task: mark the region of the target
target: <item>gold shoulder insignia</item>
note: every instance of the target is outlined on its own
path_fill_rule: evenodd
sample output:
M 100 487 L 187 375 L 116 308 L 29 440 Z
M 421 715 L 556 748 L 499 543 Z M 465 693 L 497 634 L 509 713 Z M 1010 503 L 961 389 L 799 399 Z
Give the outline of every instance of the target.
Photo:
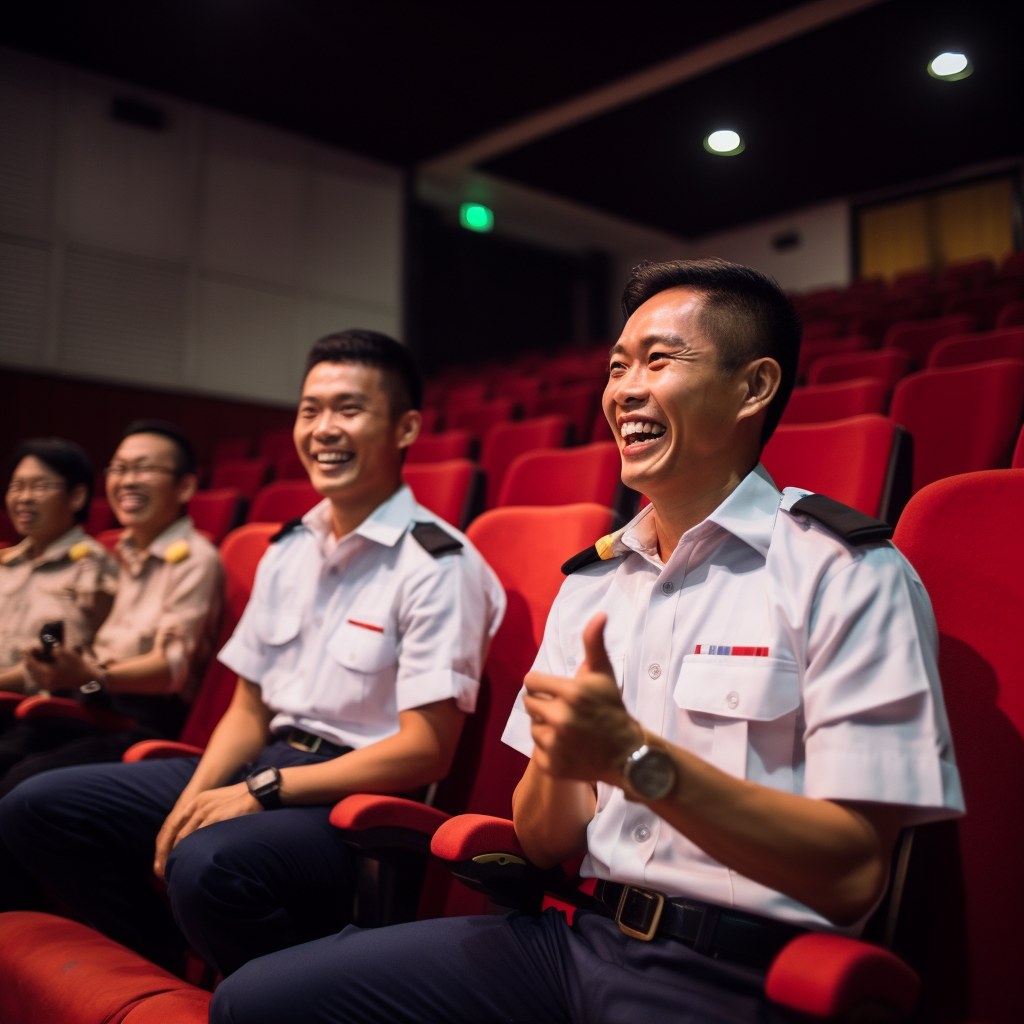
M 184 540 L 180 540 L 169 545 L 165 551 L 164 558 L 166 562 L 174 564 L 182 561 L 190 555 L 190 546 L 188 542 Z
M 71 561 L 77 561 L 91 554 L 92 552 L 92 547 L 88 541 L 82 541 L 73 545 L 68 551 L 68 556 Z

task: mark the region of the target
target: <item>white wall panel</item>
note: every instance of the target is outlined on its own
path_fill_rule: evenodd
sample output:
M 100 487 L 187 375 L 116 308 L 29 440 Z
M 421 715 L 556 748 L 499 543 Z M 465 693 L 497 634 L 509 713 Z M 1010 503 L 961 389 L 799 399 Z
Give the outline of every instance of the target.
M 186 277 L 184 269 L 145 263 L 86 250 L 70 249 L 65 260 L 59 367 L 63 369 L 122 380 L 169 385 L 181 382 L 185 315 Z
M 0 239 L 0 361 L 23 365 L 41 364 L 45 358 L 44 343 L 47 310 L 46 306 L 50 258 L 49 248 L 46 244 Z
M 299 311 L 296 299 L 288 295 L 206 278 L 201 287 L 199 334 L 200 339 L 198 384 L 204 390 L 293 403 L 296 398 L 300 382 L 301 358 L 296 351 L 297 324 Z

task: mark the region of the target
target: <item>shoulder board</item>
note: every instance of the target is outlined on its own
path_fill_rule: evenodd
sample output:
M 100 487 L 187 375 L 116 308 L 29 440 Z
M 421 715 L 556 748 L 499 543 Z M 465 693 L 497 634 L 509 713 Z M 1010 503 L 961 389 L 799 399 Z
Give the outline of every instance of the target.
M 566 561 L 561 567 L 562 573 L 567 576 L 590 564 L 600 561 L 608 560 L 617 556 L 612 553 L 613 543 L 622 531 L 601 538 L 593 545 L 583 550 Z
M 460 552 L 463 546 L 461 542 L 433 522 L 417 522 L 410 532 L 419 544 L 431 555 L 435 558 L 448 554 Z
M 284 523 L 278 531 L 269 538 L 269 543 L 275 543 L 282 539 L 289 534 L 302 525 L 302 517 L 296 517 Z
M 813 518 L 849 544 L 857 545 L 890 539 L 893 535 L 893 528 L 890 524 L 872 517 L 821 494 L 812 494 L 803 497 L 793 504 L 789 511 Z

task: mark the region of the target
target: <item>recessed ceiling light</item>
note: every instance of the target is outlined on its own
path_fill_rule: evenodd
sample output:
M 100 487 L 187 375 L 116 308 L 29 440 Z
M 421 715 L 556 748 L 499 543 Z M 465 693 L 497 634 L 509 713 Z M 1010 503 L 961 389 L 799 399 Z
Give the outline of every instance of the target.
M 716 155 L 727 156 L 737 155 L 745 150 L 745 144 L 737 132 L 727 129 L 720 129 L 709 134 L 704 140 L 704 146 L 707 151 Z
M 956 81 L 967 77 L 974 71 L 973 67 L 965 54 L 954 52 L 943 52 L 934 58 L 928 65 L 928 73 L 934 78 L 946 81 Z

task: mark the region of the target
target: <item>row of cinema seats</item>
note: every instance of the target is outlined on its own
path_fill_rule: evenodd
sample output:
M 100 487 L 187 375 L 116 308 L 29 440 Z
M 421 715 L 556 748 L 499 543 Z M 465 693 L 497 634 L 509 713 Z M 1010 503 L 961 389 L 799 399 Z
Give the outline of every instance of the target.
M 829 935 L 801 935 L 780 953 L 765 979 L 767 996 L 808 1019 L 892 1021 L 906 1019 L 919 998 L 918 1018 L 931 1022 L 1009 1024 L 1024 1018 L 1024 991 L 1019 984 L 1017 927 L 1024 909 L 1024 874 L 1018 870 L 1024 835 L 1024 667 L 1012 642 L 1024 611 L 1024 469 L 991 471 L 952 477 L 924 488 L 908 505 L 893 538 L 926 583 L 940 632 L 940 668 L 969 814 L 961 821 L 925 826 L 904 833 L 894 865 L 892 889 L 861 941 Z M 368 865 L 358 910 L 359 923 L 370 926 L 427 916 L 485 912 L 493 905 L 523 907 L 587 905 L 587 887 L 577 876 L 578 862 L 547 872 L 532 867 L 517 843 L 510 817 L 511 792 L 525 765 L 522 756 L 499 743 L 501 728 L 540 639 L 547 612 L 561 579 L 558 563 L 608 530 L 613 513 L 597 505 L 511 508 L 488 511 L 470 525 L 469 535 L 497 572 L 508 594 L 508 612 L 487 660 L 478 712 L 470 720 L 451 773 L 431 806 L 389 796 L 355 795 L 337 804 L 330 818 Z M 155 967 L 77 922 L 34 912 L 0 914 L 0 1006 L 6 1024 L 102 1024 L 198 1024 L 205 1021 L 210 994 Z M 179 745 L 153 742 L 131 749 L 127 759 L 174 756 L 201 748 L 227 703 L 231 680 L 213 666 Z M 232 532 L 221 547 L 229 582 L 228 616 L 237 620 L 272 525 L 255 523 Z

